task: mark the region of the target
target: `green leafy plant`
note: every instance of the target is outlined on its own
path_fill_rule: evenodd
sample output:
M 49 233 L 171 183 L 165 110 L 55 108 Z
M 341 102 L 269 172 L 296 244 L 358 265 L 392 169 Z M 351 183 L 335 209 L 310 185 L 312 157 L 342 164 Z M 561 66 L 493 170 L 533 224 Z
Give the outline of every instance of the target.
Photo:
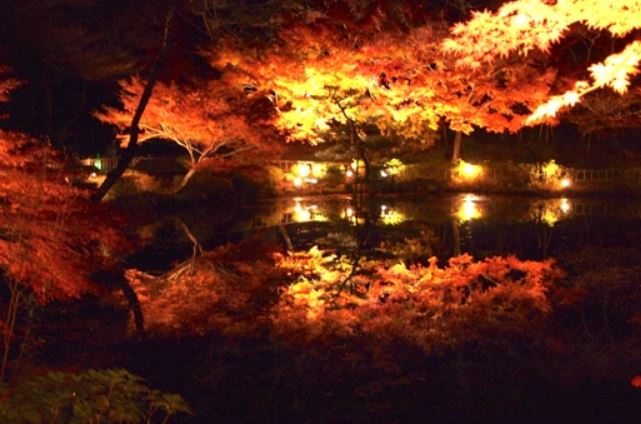
M 43 375 L 20 381 L 16 385 L 0 387 L 0 421 L 4 423 L 109 423 L 113 422 L 124 423 L 158 422 L 167 423 L 170 417 L 178 413 L 194 414 L 189 405 L 180 395 L 167 393 L 150 388 L 143 379 L 122 369 L 95 370 L 91 369 L 81 373 L 53 371 Z

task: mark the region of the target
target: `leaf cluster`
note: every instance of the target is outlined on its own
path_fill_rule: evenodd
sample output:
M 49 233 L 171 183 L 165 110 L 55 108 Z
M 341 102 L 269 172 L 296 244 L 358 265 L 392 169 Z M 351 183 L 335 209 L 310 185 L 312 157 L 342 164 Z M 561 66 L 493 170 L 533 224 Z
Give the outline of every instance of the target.
M 163 419 L 165 423 L 169 417 L 178 413 L 194 414 L 189 405 L 180 395 L 163 392 L 150 388 L 143 379 L 123 369 L 90 370 L 79 373 L 52 371 L 46 374 L 18 382 L 15 386 L 0 387 L 0 417 L 3 422 L 9 424 L 28 423 L 32 424 L 47 423 L 138 423 L 145 422 L 149 423 Z
M 369 261 L 362 264 L 359 271 L 346 280 L 347 271 L 344 259 L 313 250 L 281 258 L 280 264 L 298 278 L 284 290 L 277 306 L 272 310 L 273 330 L 278 336 L 295 343 L 331 345 L 342 339 L 362 340 L 368 345 L 382 348 L 401 342 L 428 352 L 440 352 L 461 345 L 521 335 L 551 312 L 551 305 L 547 295 L 548 287 L 562 276 L 562 272 L 555 267 L 552 261 L 538 262 L 496 257 L 477 262 L 468 255 L 452 258 L 446 267 L 439 268 L 435 258 L 430 259 L 428 266 L 417 265 L 408 267 L 401 263 L 393 265 Z

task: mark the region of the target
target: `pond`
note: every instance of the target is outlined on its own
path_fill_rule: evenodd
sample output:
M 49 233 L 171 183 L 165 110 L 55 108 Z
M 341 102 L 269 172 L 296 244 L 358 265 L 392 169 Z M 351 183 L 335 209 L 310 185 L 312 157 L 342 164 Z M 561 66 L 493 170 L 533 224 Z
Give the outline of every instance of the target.
M 149 270 L 162 270 L 192 254 L 192 244 L 185 231 L 191 232 L 205 250 L 227 243 L 257 237 L 265 241 L 299 249 L 308 249 L 315 245 L 348 254 L 358 250 L 372 256 L 395 256 L 405 259 L 423 259 L 434 255 L 443 260 L 460 253 L 469 253 L 477 258 L 498 255 L 514 254 L 521 258 L 539 259 L 590 246 L 626 248 L 635 245 L 641 231 L 641 200 L 615 197 L 547 198 L 503 196 L 466 193 L 424 196 L 419 198 L 396 196 L 379 196 L 356 199 L 346 195 L 314 196 L 277 199 L 248 206 L 213 204 L 180 211 L 176 214 L 154 217 L 137 232 L 146 247 L 132 259 L 132 265 Z

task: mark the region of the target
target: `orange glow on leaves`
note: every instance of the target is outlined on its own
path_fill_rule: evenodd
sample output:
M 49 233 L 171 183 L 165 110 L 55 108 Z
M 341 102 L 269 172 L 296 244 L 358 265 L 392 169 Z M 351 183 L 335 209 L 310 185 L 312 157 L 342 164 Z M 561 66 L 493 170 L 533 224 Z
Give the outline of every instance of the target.
M 6 276 L 31 289 L 39 301 L 72 298 L 94 289 L 90 276 L 95 270 L 111 265 L 115 260 L 115 252 L 124 245 L 124 238 L 107 224 L 111 221 L 103 207 L 90 202 L 86 191 L 73 187 L 69 182 L 76 176 L 63 169 L 62 157 L 42 142 L 19 134 L 0 131 L 0 161 L 3 165 L 3 172 L 0 181 L 0 193 L 3 199 L 0 209 L 0 265 Z
M 464 68 L 477 69 L 483 64 L 492 64 L 498 59 L 508 57 L 514 53 L 526 56 L 536 49 L 547 53 L 553 43 L 557 43 L 569 30 L 572 25 L 581 23 L 592 29 L 608 31 L 613 37 L 622 37 L 641 27 L 641 2 L 622 0 L 611 1 L 583 0 L 563 0 L 552 2 L 540 0 L 519 0 L 504 4 L 495 12 L 475 12 L 469 21 L 455 25 L 451 32 L 451 37 L 445 40 L 442 45 L 444 50 L 457 56 L 457 65 Z M 599 88 L 609 87 L 621 95 L 628 90 L 631 78 L 639 73 L 638 66 L 641 56 L 641 41 L 632 41 L 621 52 L 611 55 L 602 62 L 588 67 L 592 81 L 578 81 L 574 89 L 551 97 L 539 105 L 526 122 L 527 126 L 549 121 L 562 109 L 575 105 L 584 95 Z

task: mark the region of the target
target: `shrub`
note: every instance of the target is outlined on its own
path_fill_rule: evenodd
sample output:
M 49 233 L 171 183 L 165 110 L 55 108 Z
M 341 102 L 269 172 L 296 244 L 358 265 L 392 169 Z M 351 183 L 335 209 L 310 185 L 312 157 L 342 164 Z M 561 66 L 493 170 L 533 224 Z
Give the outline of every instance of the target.
M 109 422 L 128 423 L 153 422 L 158 419 L 164 422 L 171 416 L 178 413 L 192 413 L 190 407 L 180 395 L 165 393 L 152 389 L 140 378 L 123 369 L 90 370 L 81 373 L 57 372 L 53 371 L 41 376 L 22 381 L 12 387 L 0 387 L 0 420 L 4 423 L 105 423 Z

